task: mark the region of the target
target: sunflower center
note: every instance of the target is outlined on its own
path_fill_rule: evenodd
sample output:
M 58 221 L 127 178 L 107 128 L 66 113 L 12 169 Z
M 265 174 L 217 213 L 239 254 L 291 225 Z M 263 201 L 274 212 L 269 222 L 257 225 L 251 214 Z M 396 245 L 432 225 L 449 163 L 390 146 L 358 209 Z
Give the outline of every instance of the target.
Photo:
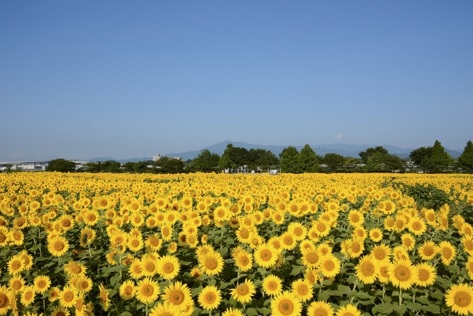
M 297 287 L 297 293 L 300 295 L 307 295 L 309 293 L 309 289 L 308 288 L 305 284 L 302 284 Z
M 6 235 L 4 233 L 0 232 L 0 243 L 1 243 L 5 242 L 6 238 Z
M 292 314 L 294 310 L 294 306 L 293 302 L 288 299 L 284 299 L 279 302 L 278 307 L 279 312 L 283 315 L 290 315 Z
M 27 291 L 24 295 L 25 300 L 28 301 L 32 299 L 33 297 L 33 293 L 34 295 L 33 291 Z
M 206 257 L 205 262 L 205 267 L 210 270 L 213 270 L 217 268 L 218 264 L 217 260 L 215 258 L 211 257 Z
M 427 281 L 429 279 L 430 273 L 425 269 L 419 269 L 418 273 L 418 277 L 420 281 Z
M 399 266 L 397 267 L 396 267 L 394 272 L 397 279 L 401 281 L 406 281 L 410 279 L 411 275 L 410 271 L 407 267 L 403 266 Z
M 271 259 L 272 258 L 272 254 L 270 250 L 266 249 L 265 248 L 262 252 L 261 250 L 261 258 L 265 261 L 267 261 Z
M 141 290 L 142 295 L 146 297 L 151 297 L 153 295 L 154 291 L 154 287 L 151 285 L 147 284 L 143 286 Z
M 331 260 L 326 260 L 324 263 L 324 268 L 328 271 L 332 271 L 335 267 L 335 265 L 333 261 Z
M 434 253 L 434 249 L 432 247 L 428 246 L 424 248 L 424 251 L 423 251 L 426 256 L 432 256 Z
M 209 292 L 205 294 L 205 301 L 209 304 L 211 304 L 215 302 L 216 301 L 216 297 L 215 293 L 211 292 Z
M 374 265 L 370 262 L 366 262 L 361 266 L 361 270 L 363 274 L 363 275 L 367 276 L 371 276 L 375 273 L 375 269 Z
M 145 270 L 149 272 L 151 272 L 155 271 L 155 267 L 156 267 L 154 263 L 149 261 L 147 262 L 146 262 L 145 266 Z
M 465 307 L 469 306 L 472 300 L 472 298 L 468 292 L 464 291 L 460 291 L 455 294 L 454 299 L 455 304 L 461 307 Z
M 309 264 L 316 264 L 318 262 L 319 258 L 318 254 L 314 251 L 313 251 L 306 253 L 306 259 Z
M 444 257 L 444 258 L 449 259 L 452 257 L 452 252 L 450 248 L 443 248 L 442 253 Z
M 14 291 L 19 291 L 21 289 L 22 285 L 22 283 L 18 280 L 17 280 L 13 282 L 11 286 L 12 287 Z
M 247 265 L 249 262 L 249 260 L 247 256 L 246 256 L 243 255 L 239 257 L 239 263 L 242 265 Z
M 249 289 L 247 285 L 246 284 L 242 284 L 240 285 L 236 288 L 239 295 L 245 295 L 249 293 Z
M 322 316 L 328 316 L 327 310 L 321 307 L 320 307 L 316 309 L 315 310 L 313 315 Z
M 54 244 L 54 249 L 59 252 L 60 251 L 62 251 L 65 247 L 64 243 L 61 241 L 56 241 Z
M 374 252 L 374 256 L 377 260 L 381 261 L 382 260 L 386 257 L 386 254 L 384 250 L 382 249 L 376 249 Z
M 40 289 L 42 289 L 46 287 L 46 282 L 43 280 L 39 280 L 37 284 L 37 287 Z
M 69 291 L 65 293 L 63 297 L 64 301 L 67 302 L 72 302 L 74 299 L 74 294 L 70 291 Z
M 171 293 L 170 297 L 170 301 L 175 305 L 180 305 L 184 300 L 184 295 L 181 291 L 175 290 Z
M 14 261 L 13 261 L 11 265 L 14 271 L 15 270 L 20 269 L 22 265 L 21 261 L 17 260 L 16 260 Z

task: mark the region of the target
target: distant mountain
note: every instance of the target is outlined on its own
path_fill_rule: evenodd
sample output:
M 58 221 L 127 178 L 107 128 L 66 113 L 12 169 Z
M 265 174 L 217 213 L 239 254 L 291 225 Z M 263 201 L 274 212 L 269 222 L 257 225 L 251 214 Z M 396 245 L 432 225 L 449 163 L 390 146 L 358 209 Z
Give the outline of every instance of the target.
M 252 144 L 234 141 L 225 141 L 209 146 L 205 147 L 200 150 L 177 153 L 168 153 L 164 156 L 173 157 L 180 157 L 184 160 L 193 159 L 199 155 L 201 151 L 206 149 L 213 153 L 220 155 L 222 155 L 228 144 L 231 144 L 235 147 L 240 147 L 248 149 L 263 149 L 271 151 L 277 156 L 287 147 L 291 145 L 266 145 Z M 336 153 L 346 157 L 352 157 L 359 158 L 359 153 L 371 147 L 375 147 L 377 146 L 370 145 L 350 144 L 336 143 L 334 144 L 310 145 L 317 155 L 322 156 L 328 153 Z M 402 158 L 408 158 L 411 151 L 415 150 L 415 148 L 405 148 L 384 144 L 383 147 L 391 154 L 396 155 Z M 462 153 L 457 151 L 446 149 L 447 152 L 453 157 L 459 157 Z M 298 146 L 294 146 L 299 150 L 303 149 L 303 145 Z

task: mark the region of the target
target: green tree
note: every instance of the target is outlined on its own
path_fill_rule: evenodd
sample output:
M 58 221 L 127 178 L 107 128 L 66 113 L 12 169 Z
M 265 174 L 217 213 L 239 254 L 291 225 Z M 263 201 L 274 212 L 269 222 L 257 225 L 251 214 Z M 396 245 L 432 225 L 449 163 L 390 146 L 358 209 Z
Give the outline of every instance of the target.
M 248 154 L 248 150 L 244 148 L 240 147 L 234 147 L 233 144 L 228 144 L 220 160 L 219 165 L 220 169 L 229 169 L 231 173 L 235 168 L 239 168 L 244 166 L 248 164 L 250 160 Z
M 74 172 L 76 164 L 72 161 L 67 160 L 65 159 L 60 158 L 49 161 L 47 167 L 46 166 L 46 171 L 67 172 Z
M 360 152 L 359 155 L 362 160 L 365 164 L 367 164 L 370 157 L 376 154 L 380 154 L 376 156 L 379 157 L 383 157 L 383 156 L 388 154 L 388 152 L 385 148 L 381 146 L 378 146 L 374 148 L 369 148 L 365 151 Z
M 300 173 L 299 165 L 298 160 L 298 154 L 299 154 L 296 148 L 292 146 L 291 146 L 284 148 L 282 152 L 280 154 L 280 168 L 281 172 L 286 173 Z
M 217 172 L 219 169 L 220 156 L 216 153 L 212 153 L 207 149 L 203 149 L 197 157 L 192 160 L 189 165 L 189 171 L 196 172 Z
M 433 151 L 432 153 L 433 148 L 431 147 L 421 147 L 414 150 L 410 153 L 409 157 L 414 164 L 422 168 L 423 165 L 426 160 L 427 159 L 431 156 L 432 156 Z
M 123 165 L 123 169 L 125 172 L 134 173 L 143 173 L 150 172 L 150 168 L 148 168 L 148 165 L 150 165 L 153 163 L 149 161 L 139 161 L 137 162 L 127 162 Z
M 184 171 L 184 162 L 180 159 L 176 158 L 172 158 L 164 156 L 165 157 L 162 157 L 154 163 L 157 169 L 158 174 L 159 173 L 163 173 L 170 174 L 183 173 Z
M 326 164 L 330 172 L 331 171 L 336 171 L 340 169 L 345 163 L 346 160 L 344 156 L 334 153 L 327 153 L 322 159 L 322 163 Z
M 271 167 L 276 166 L 279 164 L 278 158 L 271 151 L 263 149 L 250 149 L 248 152 L 248 160 L 249 158 L 248 165 L 250 170 L 266 170 Z
M 458 166 L 462 169 L 466 171 L 466 172 L 473 173 L 473 143 L 470 141 L 468 141 L 465 147 L 463 152 L 458 159 Z
M 426 172 L 433 173 L 438 173 L 446 171 L 451 164 L 453 164 L 453 158 L 446 152 L 444 147 L 441 145 L 440 141 L 436 140 L 432 149 L 431 156 L 424 159 L 422 163 L 422 167 Z
M 402 159 L 394 155 L 389 154 L 389 153 L 383 146 L 378 146 L 374 148 L 369 148 L 365 151 L 359 153 L 360 157 L 365 164 L 364 170 L 371 172 L 390 172 L 398 170 L 404 170 L 404 163 Z
M 308 172 L 306 173 L 316 172 L 318 169 L 319 164 L 318 163 L 317 157 L 315 153 L 311 147 L 307 144 L 301 149 L 301 150 L 298 155 L 297 160 L 298 160 L 299 170 L 302 172 Z

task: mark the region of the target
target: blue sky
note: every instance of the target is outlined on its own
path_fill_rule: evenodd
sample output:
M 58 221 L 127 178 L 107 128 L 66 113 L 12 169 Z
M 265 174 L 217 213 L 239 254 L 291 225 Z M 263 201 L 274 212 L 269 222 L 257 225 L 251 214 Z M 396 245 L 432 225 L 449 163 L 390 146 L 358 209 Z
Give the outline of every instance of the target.
M 345 143 L 377 146 L 385 144 L 409 148 L 432 146 L 437 139 L 448 149 L 462 150 L 468 140 L 473 140 L 473 1 L 402 0 L 398 1 L 281 1 L 277 0 L 237 1 L 63 1 L 0 1 L 0 161 L 36 160 L 60 158 L 73 159 L 150 157 L 154 154 L 195 150 L 226 140 L 269 145 L 289 145 Z

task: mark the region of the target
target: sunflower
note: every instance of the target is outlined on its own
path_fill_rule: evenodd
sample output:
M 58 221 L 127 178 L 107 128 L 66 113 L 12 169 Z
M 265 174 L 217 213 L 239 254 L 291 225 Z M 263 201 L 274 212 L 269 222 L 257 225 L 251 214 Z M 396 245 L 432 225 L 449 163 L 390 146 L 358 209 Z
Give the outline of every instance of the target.
M 362 212 L 358 210 L 351 210 L 348 214 L 348 220 L 350 225 L 356 227 L 354 226 L 362 225 L 364 222 L 364 216 Z
M 370 228 L 369 235 L 370 239 L 374 242 L 378 242 L 382 240 L 383 238 L 383 233 L 381 229 L 377 228 L 372 228 L 371 230 Z
M 427 287 L 433 285 L 435 282 L 437 274 L 436 271 L 435 267 L 434 267 L 427 263 L 420 263 L 415 266 L 415 268 L 417 272 L 417 277 L 416 284 L 422 287 Z
M 180 270 L 180 264 L 179 259 L 175 256 L 171 255 L 167 255 L 158 259 L 158 273 L 166 280 L 171 280 L 173 279 L 179 274 Z
M 275 296 L 276 295 L 280 294 L 282 291 L 282 279 L 275 275 L 271 274 L 270 274 L 263 279 L 262 286 L 263 291 L 265 295 Z
M 295 239 L 298 241 L 302 241 L 305 237 L 307 233 L 307 230 L 301 223 L 297 222 L 291 222 L 288 227 L 288 231 L 290 231 Z
M 143 265 L 140 259 L 135 258 L 132 262 L 129 267 L 129 273 L 130 277 L 134 279 L 138 279 L 142 277 L 144 272 L 143 271 Z
M 188 309 L 188 307 L 193 305 L 193 302 L 191 292 L 187 285 L 179 281 L 170 284 L 165 288 L 161 297 L 163 301 L 168 303 L 173 310 L 180 312 Z
M 82 276 L 78 276 L 76 281 L 75 284 L 75 285 L 77 289 L 80 293 L 87 293 L 91 291 L 93 284 L 93 283 L 92 279 L 84 275 L 80 275 Z
M 60 306 L 67 308 L 72 307 L 75 305 L 77 298 L 78 294 L 77 290 L 73 287 L 69 285 L 66 285 L 59 293 L 59 302 Z
M 298 298 L 291 292 L 285 291 L 279 294 L 271 300 L 271 315 L 278 316 L 286 316 L 290 315 L 297 316 L 301 315 L 302 309 L 302 305 Z
M 8 313 L 9 310 L 14 306 L 15 306 L 15 297 L 13 293 L 10 289 L 5 286 L 0 286 L 0 315 L 4 315 Z
M 24 270 L 24 261 L 22 257 L 17 255 L 15 256 L 14 256 L 9 260 L 7 265 L 9 274 L 14 275 L 18 274 Z
M 417 281 L 417 277 L 415 269 L 409 261 L 405 260 L 396 260 L 389 268 L 388 272 L 390 281 L 393 285 L 402 289 L 409 289 Z
M 59 257 L 63 256 L 68 250 L 69 248 L 69 244 L 66 238 L 65 238 L 61 236 L 57 236 L 48 240 L 48 245 L 47 247 L 52 256 Z
M 438 247 L 434 242 L 430 241 L 427 241 L 423 243 L 418 249 L 419 254 L 422 259 L 422 260 L 429 261 L 427 260 L 432 260 L 438 252 Z
M 156 260 L 156 258 L 148 256 L 143 256 L 141 260 L 142 274 L 142 276 L 152 277 L 158 273 L 158 260 Z
M 302 253 L 302 262 L 304 266 L 308 267 L 313 268 L 317 267 L 319 261 L 319 257 L 320 258 L 318 253 L 315 249 L 313 250 L 306 251 Z
M 60 290 L 58 287 L 53 287 L 49 289 L 48 294 L 48 298 L 50 302 L 54 302 L 58 300 L 59 300 L 59 296 L 61 291 Z
M 51 280 L 50 280 L 49 276 L 44 275 L 40 275 L 34 278 L 34 286 L 35 292 L 40 293 L 45 293 L 49 288 L 51 284 Z
M 107 311 L 109 307 L 110 303 L 109 294 L 109 292 L 102 283 L 98 285 L 99 291 L 99 296 L 100 302 L 104 310 Z
M 63 265 L 64 270 L 68 276 L 74 276 L 85 275 L 85 274 L 87 270 L 86 266 L 81 263 L 75 261 L 71 261 Z
M 142 237 L 141 236 L 137 236 L 129 235 L 128 237 L 127 246 L 130 251 L 135 252 L 139 251 L 140 250 L 144 247 L 144 242 Z
M 222 316 L 244 316 L 244 313 L 240 310 L 232 307 L 228 307 L 222 314 Z
M 427 230 L 427 226 L 423 219 L 416 216 L 415 216 L 411 218 L 410 219 L 408 223 L 408 230 L 416 236 L 421 236 Z
M 284 232 L 281 236 L 281 243 L 282 249 L 288 250 L 292 250 L 296 247 L 297 243 L 297 241 L 295 237 L 293 236 L 292 232 L 286 231 L 288 232 Z
M 309 232 L 312 231 L 319 237 L 323 237 L 327 236 L 330 232 L 331 229 L 330 224 L 330 223 L 321 219 L 317 219 L 319 220 L 313 222 Z
M 469 313 L 473 313 L 473 287 L 470 285 L 461 283 L 463 284 L 455 284 L 450 287 L 445 296 L 446 304 L 447 306 L 451 307 L 452 311 L 453 311 L 461 315 L 468 315 Z
M 95 210 L 86 210 L 83 214 L 83 219 L 84 223 L 88 226 L 95 226 L 99 220 L 100 218 L 100 214 Z
M 244 279 L 246 280 L 242 283 L 238 285 L 232 290 L 231 291 L 231 296 L 237 301 L 243 304 L 245 304 L 251 302 L 252 298 L 252 297 L 256 292 L 255 286 L 253 282 L 248 279 Z
M 333 254 L 329 254 L 327 255 L 322 257 L 319 261 L 319 267 L 320 271 L 324 277 L 326 277 L 331 278 L 336 276 L 340 271 L 341 267 L 340 260 Z
M 201 307 L 206 310 L 211 310 L 216 309 L 219 305 L 221 301 L 221 294 L 220 290 L 218 290 L 216 286 L 210 285 L 205 287 L 201 290 L 201 291 L 198 296 L 198 301 Z
M 147 305 L 152 303 L 156 301 L 160 292 L 159 284 L 155 281 L 150 278 L 144 278 L 137 283 L 135 295 L 138 301 L 142 303 Z
M 15 294 L 21 292 L 25 284 L 25 280 L 22 277 L 18 276 L 12 276 L 9 281 L 9 285 L 10 289 L 12 289 Z
M 33 259 L 32 255 L 28 254 L 29 253 L 25 250 L 23 250 L 18 254 L 23 260 L 24 270 L 27 271 L 33 266 Z
M 24 306 L 28 306 L 32 304 L 34 300 L 35 296 L 34 286 L 24 286 L 21 294 L 21 298 L 20 300 L 23 305 Z
M 401 235 L 401 241 L 404 248 L 408 251 L 410 251 L 414 249 L 415 245 L 415 239 L 412 235 L 408 233 L 405 233 Z
M 356 238 L 352 238 L 347 241 L 347 245 L 346 250 L 347 253 L 350 258 L 356 258 L 360 257 L 363 252 L 365 248 L 364 244 L 364 240 L 363 240 Z
M 82 247 L 86 247 L 88 245 L 92 244 L 96 237 L 96 231 L 93 229 L 89 227 L 86 227 L 82 229 L 80 235 L 80 244 Z
M 252 254 L 243 249 L 240 250 L 235 253 L 232 253 L 232 256 L 238 269 L 239 269 L 243 272 L 245 272 L 251 269 L 252 268 L 253 260 Z
M 336 312 L 335 316 L 361 316 L 361 312 L 355 306 L 351 304 L 349 304 L 339 308 Z
M 359 280 L 365 284 L 372 284 L 376 280 L 378 268 L 375 260 L 373 260 L 371 256 L 364 256 L 364 257 L 360 259 L 360 260 L 355 268 L 357 277 Z
M 120 285 L 119 290 L 119 295 L 122 299 L 127 300 L 129 300 L 133 298 L 135 294 L 136 290 L 134 281 L 132 280 L 126 280 Z
M 293 281 L 291 285 L 292 292 L 301 302 L 305 302 L 309 300 L 313 297 L 313 289 L 312 285 L 308 280 L 302 279 L 298 279 L 294 281 Z
M 361 240 L 362 240 L 366 239 L 368 234 L 366 230 L 363 226 L 356 226 L 353 231 L 352 236 L 353 238 L 357 238 Z
M 262 244 L 256 248 L 254 253 L 254 257 L 255 261 L 260 267 L 267 268 L 273 267 L 276 263 L 278 259 L 278 253 L 276 249 L 271 245 L 267 244 Z
M 70 313 L 67 308 L 61 307 L 57 307 L 52 311 L 51 316 L 69 316 L 70 314 Z M 76 314 L 77 316 L 77 313 Z
M 472 281 L 473 279 L 473 256 L 469 256 L 466 264 L 467 271 L 469 276 Z
M 388 246 L 384 244 L 380 244 L 380 245 L 375 246 L 371 251 L 370 253 L 374 260 L 379 261 L 385 261 L 383 260 L 389 259 L 389 257 L 391 254 L 391 250 Z
M 240 226 L 236 232 L 236 236 L 239 243 L 249 243 L 251 238 L 254 233 L 253 229 L 252 228 L 245 225 L 240 225 Z
M 223 258 L 219 252 L 215 251 L 210 251 L 210 252 L 206 254 L 199 257 L 198 259 L 199 263 L 199 267 L 203 273 L 209 276 L 212 276 L 217 275 L 223 270 L 224 262 Z
M 334 311 L 330 304 L 326 302 L 322 301 L 313 301 L 309 306 L 307 312 L 307 316 L 332 316 L 334 315 Z
M 444 265 L 448 265 L 452 262 L 456 255 L 456 249 L 450 242 L 446 241 L 442 241 L 439 245 L 439 251 L 441 255 L 441 260 Z
M 180 315 L 177 311 L 173 310 L 171 306 L 166 302 L 162 303 L 157 303 L 151 310 L 149 314 L 151 316 L 178 316 Z

